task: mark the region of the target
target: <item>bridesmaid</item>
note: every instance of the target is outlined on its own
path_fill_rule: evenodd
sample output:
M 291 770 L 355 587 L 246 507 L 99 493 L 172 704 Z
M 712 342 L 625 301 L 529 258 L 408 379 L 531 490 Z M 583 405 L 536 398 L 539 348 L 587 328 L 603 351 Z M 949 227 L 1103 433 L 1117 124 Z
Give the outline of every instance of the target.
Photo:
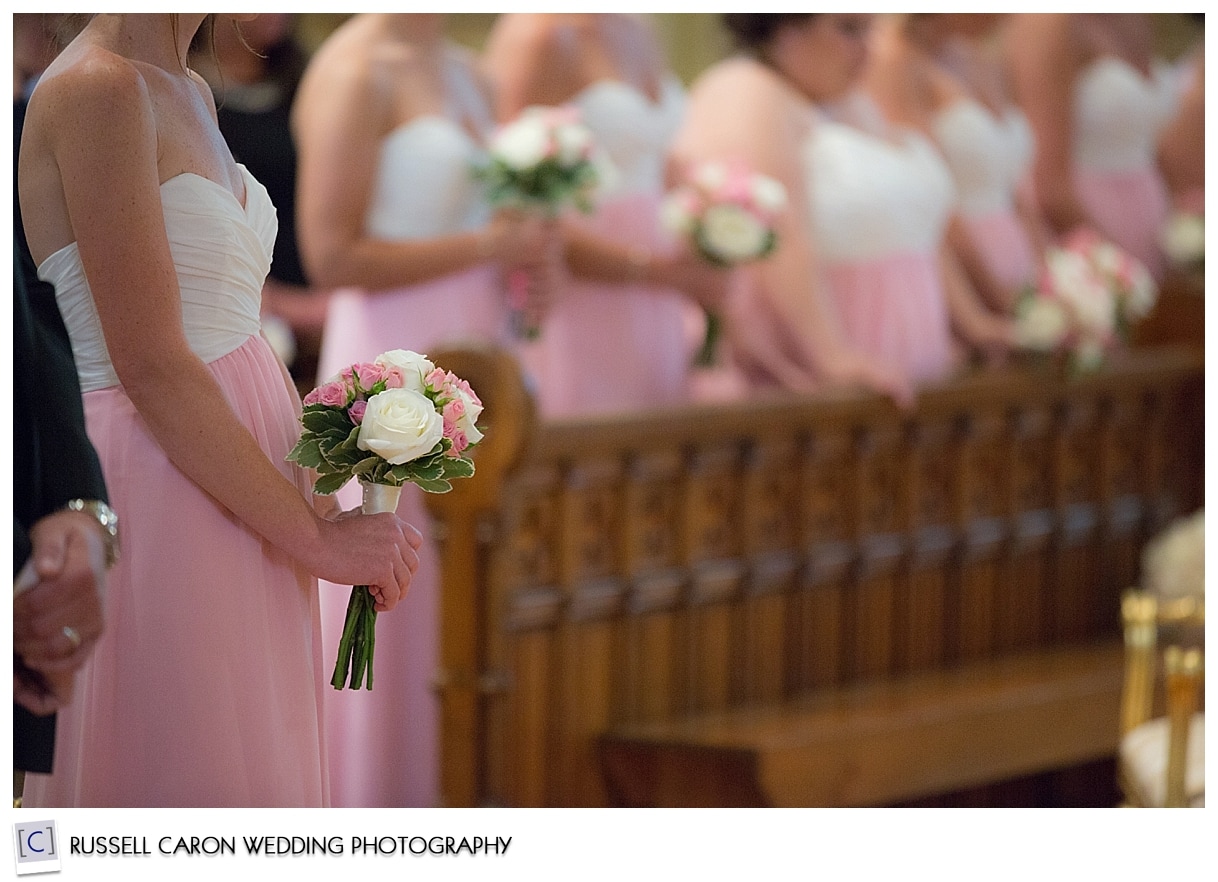
M 340 26 L 317 51 L 302 81 L 292 114 L 300 159 L 298 217 L 301 252 L 312 280 L 338 289 L 330 300 L 318 373 L 324 378 L 353 363 L 398 347 L 423 352 L 459 340 L 506 342 L 506 321 L 499 277 L 501 268 L 524 261 L 537 279 L 546 278 L 547 234 L 539 222 L 507 214 L 491 215 L 471 172 L 493 123 L 490 94 L 467 53 L 445 40 L 443 15 L 361 14 Z M 427 551 L 401 615 L 378 622 L 376 687 L 372 692 L 328 690 L 326 710 L 331 749 L 332 797 L 335 806 L 432 806 L 438 804 L 438 706 L 430 687 L 438 663 L 439 591 L 438 557 L 420 490 L 407 487 L 398 512 L 424 532 Z M 323 593 L 323 632 L 327 665 L 332 663 L 343 624 L 347 591 L 335 586 Z M 343 503 L 359 504 L 359 488 L 353 484 L 338 494 Z
M 97 14 L 47 69 L 32 94 L 20 152 L 19 184 L 22 221 L 40 278 L 52 285 L 72 343 L 90 439 L 97 450 L 113 506 L 123 519 L 123 552 L 108 575 L 105 633 L 77 681 L 72 703 L 57 719 L 55 773 L 26 781 L 28 806 L 325 806 L 330 803 L 319 709 L 323 681 L 318 639 L 317 577 L 373 586 L 380 611 L 393 609 L 410 584 L 420 537 L 392 514 L 325 519 L 314 510 L 307 473 L 284 460 L 300 433 L 300 404 L 284 368 L 260 333 L 259 298 L 275 239 L 275 210 L 265 190 L 246 169 L 234 163 L 218 129 L 211 91 L 187 65 L 188 44 L 207 17 L 201 14 Z
M 912 14 L 893 16 L 877 28 L 866 82 L 868 90 L 891 121 L 917 129 L 935 140 L 951 170 L 957 191 L 957 204 L 948 228 L 948 239 L 975 288 L 995 311 L 1009 312 L 1021 290 L 1035 280 L 1040 255 L 1048 243 L 1046 229 L 1029 184 L 1034 145 L 1029 122 L 1013 100 L 1002 63 L 991 47 L 1007 16 L 992 14 Z
M 646 16 L 627 14 L 511 14 L 500 16 L 488 41 L 484 61 L 498 88 L 498 118 L 507 122 L 528 105 L 574 104 L 615 168 L 613 179 L 591 218 L 573 218 L 564 229 L 566 262 L 573 277 L 543 324 L 540 340 L 521 347 L 522 356 L 537 385 L 540 410 L 548 416 L 657 407 L 687 398 L 689 370 L 703 317 L 695 304 L 718 307 L 727 276 L 672 243 L 659 226 L 659 205 L 666 188 L 666 152 L 684 113 L 685 91 L 668 66 Z
M 1033 177 L 1038 199 L 1055 234 L 1063 234 L 1078 226 L 1090 226 L 1144 262 L 1152 273 L 1160 276 L 1165 265 L 1158 241 L 1170 207 L 1165 181 L 1156 164 L 1156 146 L 1160 133 L 1172 118 L 1177 101 L 1175 81 L 1169 66 L 1153 56 L 1151 15 L 1147 14 L 1032 14 L 1015 16 L 1009 32 L 1008 48 L 1016 95 L 1035 131 L 1037 148 Z
M 745 284 L 731 295 L 727 320 L 738 363 L 753 383 L 806 391 L 830 386 L 863 386 L 908 404 L 915 386 L 944 379 L 956 366 L 952 329 L 971 347 L 1004 352 L 1013 336 L 1009 324 L 984 311 L 946 246 L 944 232 L 954 196 L 950 174 L 927 138 L 889 125 L 873 106 L 854 93 L 865 68 L 871 16 L 852 14 L 733 14 L 723 17 L 743 51 L 707 70 L 693 86 L 688 118 L 675 147 L 681 159 L 738 158 L 787 186 L 791 204 L 778 221 L 779 246 L 769 259 L 740 271 Z

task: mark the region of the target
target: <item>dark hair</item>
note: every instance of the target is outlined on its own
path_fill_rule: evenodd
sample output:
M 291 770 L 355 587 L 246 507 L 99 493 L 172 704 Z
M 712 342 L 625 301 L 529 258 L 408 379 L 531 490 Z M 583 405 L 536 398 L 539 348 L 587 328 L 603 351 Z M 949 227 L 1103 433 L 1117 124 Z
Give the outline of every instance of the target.
M 778 14 L 722 14 L 721 18 L 724 25 L 740 48 L 755 52 L 763 51 L 781 28 L 789 24 L 803 22 L 814 17 L 816 13 L 782 13 Z

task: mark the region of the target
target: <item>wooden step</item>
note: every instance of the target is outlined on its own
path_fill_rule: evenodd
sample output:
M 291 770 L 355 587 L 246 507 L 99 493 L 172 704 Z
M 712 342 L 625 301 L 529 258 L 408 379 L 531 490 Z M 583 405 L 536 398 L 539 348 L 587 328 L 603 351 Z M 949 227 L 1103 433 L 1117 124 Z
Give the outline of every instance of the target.
M 958 668 L 856 686 L 776 706 L 622 727 L 601 737 L 598 748 L 611 800 L 617 805 L 681 807 L 708 806 L 880 806 L 983 785 L 1115 755 L 1117 744 L 1123 649 L 1119 642 L 1099 645 L 1051 648 Z

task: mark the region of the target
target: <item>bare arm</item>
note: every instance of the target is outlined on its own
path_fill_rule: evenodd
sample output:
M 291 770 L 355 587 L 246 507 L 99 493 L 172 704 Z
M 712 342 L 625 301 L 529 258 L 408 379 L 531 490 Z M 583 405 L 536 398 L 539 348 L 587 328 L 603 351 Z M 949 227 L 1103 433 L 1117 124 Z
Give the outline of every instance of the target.
M 1016 99 L 1026 114 L 1036 137 L 1036 156 L 1033 172 L 1034 193 L 1053 232 L 1060 235 L 1090 221 L 1078 199 L 1074 186 L 1072 153 L 1074 132 L 1073 119 L 1074 85 L 1083 63 L 1083 49 L 1076 38 L 1070 14 L 1024 14 L 1016 17 L 1009 32 L 1009 62 Z
M 376 63 L 323 52 L 305 75 L 293 107 L 292 122 L 299 155 L 297 217 L 300 250 L 311 280 L 327 288 L 354 284 L 374 291 L 426 281 L 497 258 L 510 258 L 515 242 L 502 222 L 484 229 L 421 240 L 383 240 L 366 233 L 365 222 L 378 165 L 381 140 L 392 124 L 392 84 L 385 70 L 378 70 Z
M 385 608 L 392 608 L 418 562 L 402 525 L 395 517 L 350 519 L 357 526 L 347 527 L 317 518 L 295 487 L 276 469 L 232 411 L 208 369 L 189 348 L 183 331 L 178 283 L 164 227 L 157 160 L 158 130 L 150 96 L 141 77 L 124 61 L 107 61 L 44 83 L 40 126 L 61 178 L 67 212 L 92 291 L 110 357 L 123 388 L 170 461 L 242 521 L 318 575 L 334 581 L 382 586 Z
M 982 305 L 954 250 L 946 243 L 940 248 L 939 263 L 950 320 L 958 335 L 974 349 L 980 351 L 992 360 L 1001 358 L 1013 347 L 1015 339 L 1013 321 L 990 312 Z

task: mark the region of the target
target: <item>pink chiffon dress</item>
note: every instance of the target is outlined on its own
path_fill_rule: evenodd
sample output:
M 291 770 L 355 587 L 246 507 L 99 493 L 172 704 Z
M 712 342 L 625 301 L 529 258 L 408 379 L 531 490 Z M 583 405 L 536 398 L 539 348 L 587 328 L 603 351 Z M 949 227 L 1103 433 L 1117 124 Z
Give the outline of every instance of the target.
M 327 682 L 325 699 L 333 805 L 347 807 L 430 807 L 439 804 L 439 702 L 431 686 L 439 664 L 440 561 L 423 495 L 418 487 L 406 486 L 397 513 L 425 535 L 419 565 L 407 596 L 393 611 L 377 617 L 373 690 L 336 690 L 329 686 L 351 587 L 322 582 L 322 629 Z M 445 66 L 447 98 L 443 115 L 418 116 L 394 130 L 382 142 L 366 225 L 368 234 L 386 240 L 424 239 L 480 229 L 491 216 L 471 169 L 484 155 L 482 140 L 494 120 L 458 53 L 451 51 Z M 319 377 L 324 380 L 352 363 L 367 361 L 390 349 L 408 349 L 428 355 L 441 345 L 491 341 L 507 344 L 507 318 L 497 268 L 489 263 L 418 284 L 378 292 L 352 288 L 337 291 L 330 301 L 319 361 Z M 361 504 L 361 488 L 353 481 L 337 494 L 344 511 Z
M 1085 68 L 1075 83 L 1073 115 L 1075 131 L 1073 155 L 1077 196 L 1101 233 L 1144 263 L 1153 274 L 1160 276 L 1166 267 L 1158 241 L 1171 209 L 1167 186 L 1156 164 L 1156 150 L 1159 134 L 1170 121 L 1178 103 L 1177 76 L 1167 63 L 1154 62 L 1149 77 L 1124 60 L 1114 56 L 1102 56 Z
M 169 461 L 122 388 L 112 366 L 77 247 L 73 242 L 48 257 L 39 268 L 40 277 L 52 283 L 71 338 L 83 392 L 88 433 L 100 456 L 112 504 L 122 519 L 123 549 L 106 585 L 106 631 L 78 677 L 72 703 L 59 713 L 53 775 L 28 775 L 23 796 L 26 806 L 161 807 L 327 806 L 329 801 L 321 701 L 323 683 L 316 580 L 192 482 Z M 245 169 L 245 206 L 223 186 L 188 172 L 165 181 L 160 189 L 166 228 L 181 291 L 183 327 L 191 349 L 205 363 L 234 411 L 275 466 L 309 499 L 309 477 L 284 458 L 300 435 L 297 406 L 278 361 L 260 332 L 260 291 L 269 266 L 277 227 L 275 211 L 264 188 Z
M 950 172 L 929 139 L 906 129 L 887 137 L 871 133 L 882 130 L 874 106 L 862 100 L 844 104 L 865 128 L 816 112 L 803 151 L 810 231 L 820 267 L 819 289 L 823 290 L 833 319 L 853 346 L 900 369 L 917 385 L 944 379 L 956 365 L 938 253 L 955 197 Z M 744 283 L 732 290 L 731 320 L 750 323 L 746 336 L 767 334 L 792 357 L 800 361 L 792 330 L 781 323 L 763 300 L 754 275 L 743 272 Z M 751 383 L 765 386 L 774 382 L 745 350 L 738 349 L 734 359 Z
M 953 102 L 938 113 L 933 121 L 932 134 L 950 169 L 957 192 L 957 214 L 969 238 L 994 279 L 1007 291 L 1015 291 L 1034 281 L 1038 262 L 1032 242 L 1016 210 L 1015 195 L 1025 182 L 1033 159 L 1034 137 L 1027 119 L 1017 107 L 1009 106 L 999 115 L 974 98 L 963 98 Z
M 688 373 L 698 332 L 695 307 L 677 291 L 643 285 L 603 284 L 574 279 L 543 321 L 540 338 L 520 345 L 519 355 L 534 384 L 541 413 L 545 418 L 657 408 L 686 399 Z M 588 232 L 617 243 L 662 253 L 674 245 L 659 223 L 659 206 L 664 194 L 665 153 L 680 124 L 686 95 L 676 76 L 665 76 L 658 101 L 653 101 L 629 84 L 605 78 L 588 86 L 572 100 L 613 166 L 607 185 L 594 214 L 575 220 Z

